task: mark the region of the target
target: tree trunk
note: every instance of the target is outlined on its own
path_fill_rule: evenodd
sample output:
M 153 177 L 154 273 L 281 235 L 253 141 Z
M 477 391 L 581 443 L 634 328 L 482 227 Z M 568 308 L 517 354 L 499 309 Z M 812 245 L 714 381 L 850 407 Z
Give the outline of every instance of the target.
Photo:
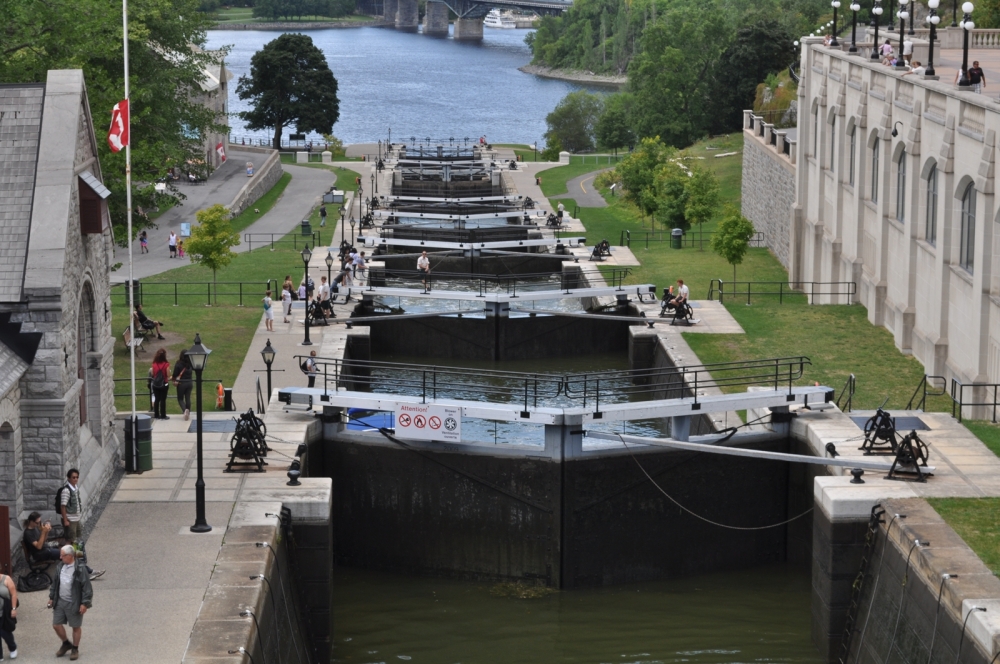
M 213 292 L 214 290 L 213 296 L 215 305 L 217 306 L 217 274 L 216 269 L 213 268 Z M 735 266 L 734 269 L 735 271 Z
M 279 124 L 275 126 L 275 131 L 272 144 L 273 149 L 280 151 L 281 145 L 281 138 L 283 127 L 284 125 Z
M 733 265 L 734 277 L 733 281 L 735 285 L 736 279 L 736 264 L 734 263 Z

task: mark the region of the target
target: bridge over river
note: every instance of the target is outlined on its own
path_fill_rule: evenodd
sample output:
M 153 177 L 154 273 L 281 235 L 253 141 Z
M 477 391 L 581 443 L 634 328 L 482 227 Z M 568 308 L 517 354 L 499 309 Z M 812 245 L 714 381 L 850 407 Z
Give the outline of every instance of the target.
M 483 19 L 491 8 L 530 10 L 542 15 L 551 14 L 558 14 L 573 6 L 572 0 L 427 0 L 425 12 L 423 33 L 432 36 L 448 36 L 449 10 L 457 15 L 454 30 L 454 40 L 481 40 L 483 36 Z M 419 25 L 418 0 L 383 0 L 383 15 L 386 21 L 393 21 L 396 29 L 416 31 Z

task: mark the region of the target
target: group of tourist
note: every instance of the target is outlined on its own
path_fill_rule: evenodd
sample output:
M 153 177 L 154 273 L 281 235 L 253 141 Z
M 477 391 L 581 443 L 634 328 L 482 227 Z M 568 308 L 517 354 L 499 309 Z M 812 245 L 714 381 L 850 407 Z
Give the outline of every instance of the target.
M 191 393 L 193 386 L 193 369 L 190 361 L 187 357 L 187 351 L 181 351 L 179 356 L 171 371 L 171 366 L 167 358 L 167 352 L 165 348 L 161 348 L 156 351 L 148 376 L 148 382 L 153 402 L 154 419 L 166 420 L 170 419 L 166 414 L 166 406 L 170 385 L 176 386 L 176 397 L 185 421 L 190 419 L 191 399 Z
M 183 240 L 175 232 L 171 231 L 168 237 L 168 242 L 169 258 L 176 258 L 174 257 L 184 258 L 186 254 Z M 144 229 L 138 237 L 140 245 L 140 254 L 149 254 L 148 245 L 149 241 L 147 233 Z
M 904 39 L 901 54 L 894 48 L 890 39 L 886 39 L 878 48 L 878 54 L 881 64 L 893 67 L 907 67 L 907 71 L 902 76 L 914 74 L 921 77 L 926 74 L 926 67 L 919 61 L 913 60 L 913 42 L 909 39 Z M 964 74 L 969 83 L 971 90 L 980 94 L 986 86 L 986 76 L 978 61 L 973 61 L 972 66 L 965 70 L 958 68 L 954 80 L 954 84 L 958 84 Z M 824 45 L 831 46 L 832 36 L 828 34 L 824 36 Z
M 88 566 L 82 540 L 83 528 L 83 501 L 79 487 L 80 472 L 74 468 L 67 471 L 67 481 L 56 492 L 54 504 L 57 516 L 62 526 L 61 542 L 49 540 L 53 528 L 50 520 L 43 521 L 40 512 L 31 512 L 25 521 L 22 538 L 25 554 L 33 565 L 57 563 L 49 588 L 48 608 L 53 610 L 52 625 L 62 644 L 55 655 L 60 658 L 68 653 L 70 660 L 78 660 L 83 617 L 92 606 L 93 592 L 91 581 L 104 575 L 104 570 L 96 571 Z M 16 659 L 19 654 L 14 634 L 18 605 L 17 588 L 9 576 L 0 574 L 0 601 L 3 605 L 0 623 L 0 636 L 8 648 L 11 659 Z M 66 632 L 67 625 L 72 629 L 72 640 Z M 0 644 L 0 659 L 4 658 Z

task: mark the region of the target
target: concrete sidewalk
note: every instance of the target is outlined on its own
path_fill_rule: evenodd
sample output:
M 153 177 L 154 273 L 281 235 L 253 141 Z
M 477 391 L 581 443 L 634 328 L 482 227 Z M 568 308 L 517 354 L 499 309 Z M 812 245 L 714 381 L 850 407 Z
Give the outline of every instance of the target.
M 234 155 L 217 173 L 225 169 L 218 185 L 181 185 L 182 190 L 190 196 L 183 204 L 172 209 L 157 220 L 158 228 L 148 231 L 150 254 L 140 254 L 138 241 L 133 244 L 134 278 L 141 279 L 189 264 L 189 259 L 170 258 L 167 244 L 170 231 L 180 232 L 180 223 L 185 222 L 195 223 L 195 212 L 217 203 L 227 205 L 246 182 L 245 172 L 235 167 L 238 160 Z M 294 229 L 311 211 L 320 197 L 336 180 L 336 175 L 326 169 L 283 164 L 284 170 L 292 175 L 292 179 L 272 209 L 259 219 L 241 232 L 241 244 L 233 248 L 238 254 L 249 250 L 242 238 L 246 233 L 285 234 Z M 128 277 L 128 265 L 124 265 L 110 276 L 112 283 L 124 283 Z M 128 261 L 124 250 L 118 249 L 117 259 Z

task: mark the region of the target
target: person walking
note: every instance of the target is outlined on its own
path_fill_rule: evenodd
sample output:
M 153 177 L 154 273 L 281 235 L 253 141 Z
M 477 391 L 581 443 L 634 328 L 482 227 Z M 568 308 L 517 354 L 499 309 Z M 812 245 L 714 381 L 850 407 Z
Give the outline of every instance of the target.
M 162 348 L 156 351 L 149 373 L 150 385 L 153 393 L 154 419 L 170 419 L 166 414 L 166 401 L 169 389 L 170 367 L 166 357 L 166 349 Z
M 179 258 L 184 258 L 185 256 L 184 244 L 182 239 L 178 239 L 177 244 L 177 252 Z
M 146 231 L 142 231 L 139 236 L 140 244 L 140 253 L 143 254 L 149 253 L 148 248 L 148 240 Z
M 286 288 L 291 293 L 293 301 L 296 297 L 294 285 L 290 276 L 291 275 L 286 275 L 283 285 L 283 289 Z
M 82 512 L 82 499 L 78 485 L 80 476 L 79 470 L 72 468 L 67 473 L 67 482 L 60 488 L 59 503 L 60 507 L 59 511 L 64 529 L 63 539 L 69 544 L 76 544 L 80 542 L 83 533 Z M 84 567 L 92 580 L 104 576 L 105 570 L 95 571 L 84 563 Z
M 265 324 L 267 331 L 273 332 L 273 325 L 274 315 L 271 295 L 271 291 L 267 289 L 265 296 L 262 300 L 264 312 Z
M 355 255 L 353 260 L 354 276 L 358 281 L 359 285 L 365 280 L 366 265 L 365 252 L 363 251 Z M 360 272 L 360 277 L 358 276 Z
M 16 585 L 9 575 L 0 574 L 0 601 L 2 601 L 2 617 L 0 617 L 0 638 L 7 644 L 11 659 L 17 659 L 18 651 L 13 632 L 3 628 L 8 619 L 16 620 L 18 602 Z M 0 643 L 0 660 L 3 660 L 3 647 Z
M 322 204 L 319 210 L 321 219 L 320 223 L 320 227 L 325 227 L 327 218 L 327 210 L 324 203 Z
M 169 235 L 168 241 L 169 251 L 169 257 L 172 258 L 176 257 L 177 251 L 177 244 L 178 238 L 176 234 L 172 230 Z
M 81 641 L 83 616 L 92 607 L 93 589 L 84 565 L 78 560 L 73 546 L 67 545 L 60 550 L 61 555 L 50 590 L 47 607 L 53 609 L 53 629 L 63 642 L 56 654 L 58 658 L 70 652 L 69 660 L 79 659 L 79 646 Z M 72 630 L 72 643 L 68 638 L 65 625 L 69 625 Z
M 969 81 L 974 92 L 981 93 L 986 84 L 986 80 L 985 73 L 980 66 L 978 61 L 974 61 L 968 72 Z
M 176 395 L 179 406 L 183 413 L 183 418 L 186 422 L 190 418 L 191 400 L 191 392 L 193 387 L 192 374 L 192 367 L 187 355 L 187 351 L 181 351 L 178 361 L 175 363 L 172 377 L 172 381 L 176 389 Z
M 283 315 L 283 322 L 288 323 L 290 322 L 288 317 L 291 315 L 292 300 L 291 283 L 287 282 L 283 287 L 281 296 Z

